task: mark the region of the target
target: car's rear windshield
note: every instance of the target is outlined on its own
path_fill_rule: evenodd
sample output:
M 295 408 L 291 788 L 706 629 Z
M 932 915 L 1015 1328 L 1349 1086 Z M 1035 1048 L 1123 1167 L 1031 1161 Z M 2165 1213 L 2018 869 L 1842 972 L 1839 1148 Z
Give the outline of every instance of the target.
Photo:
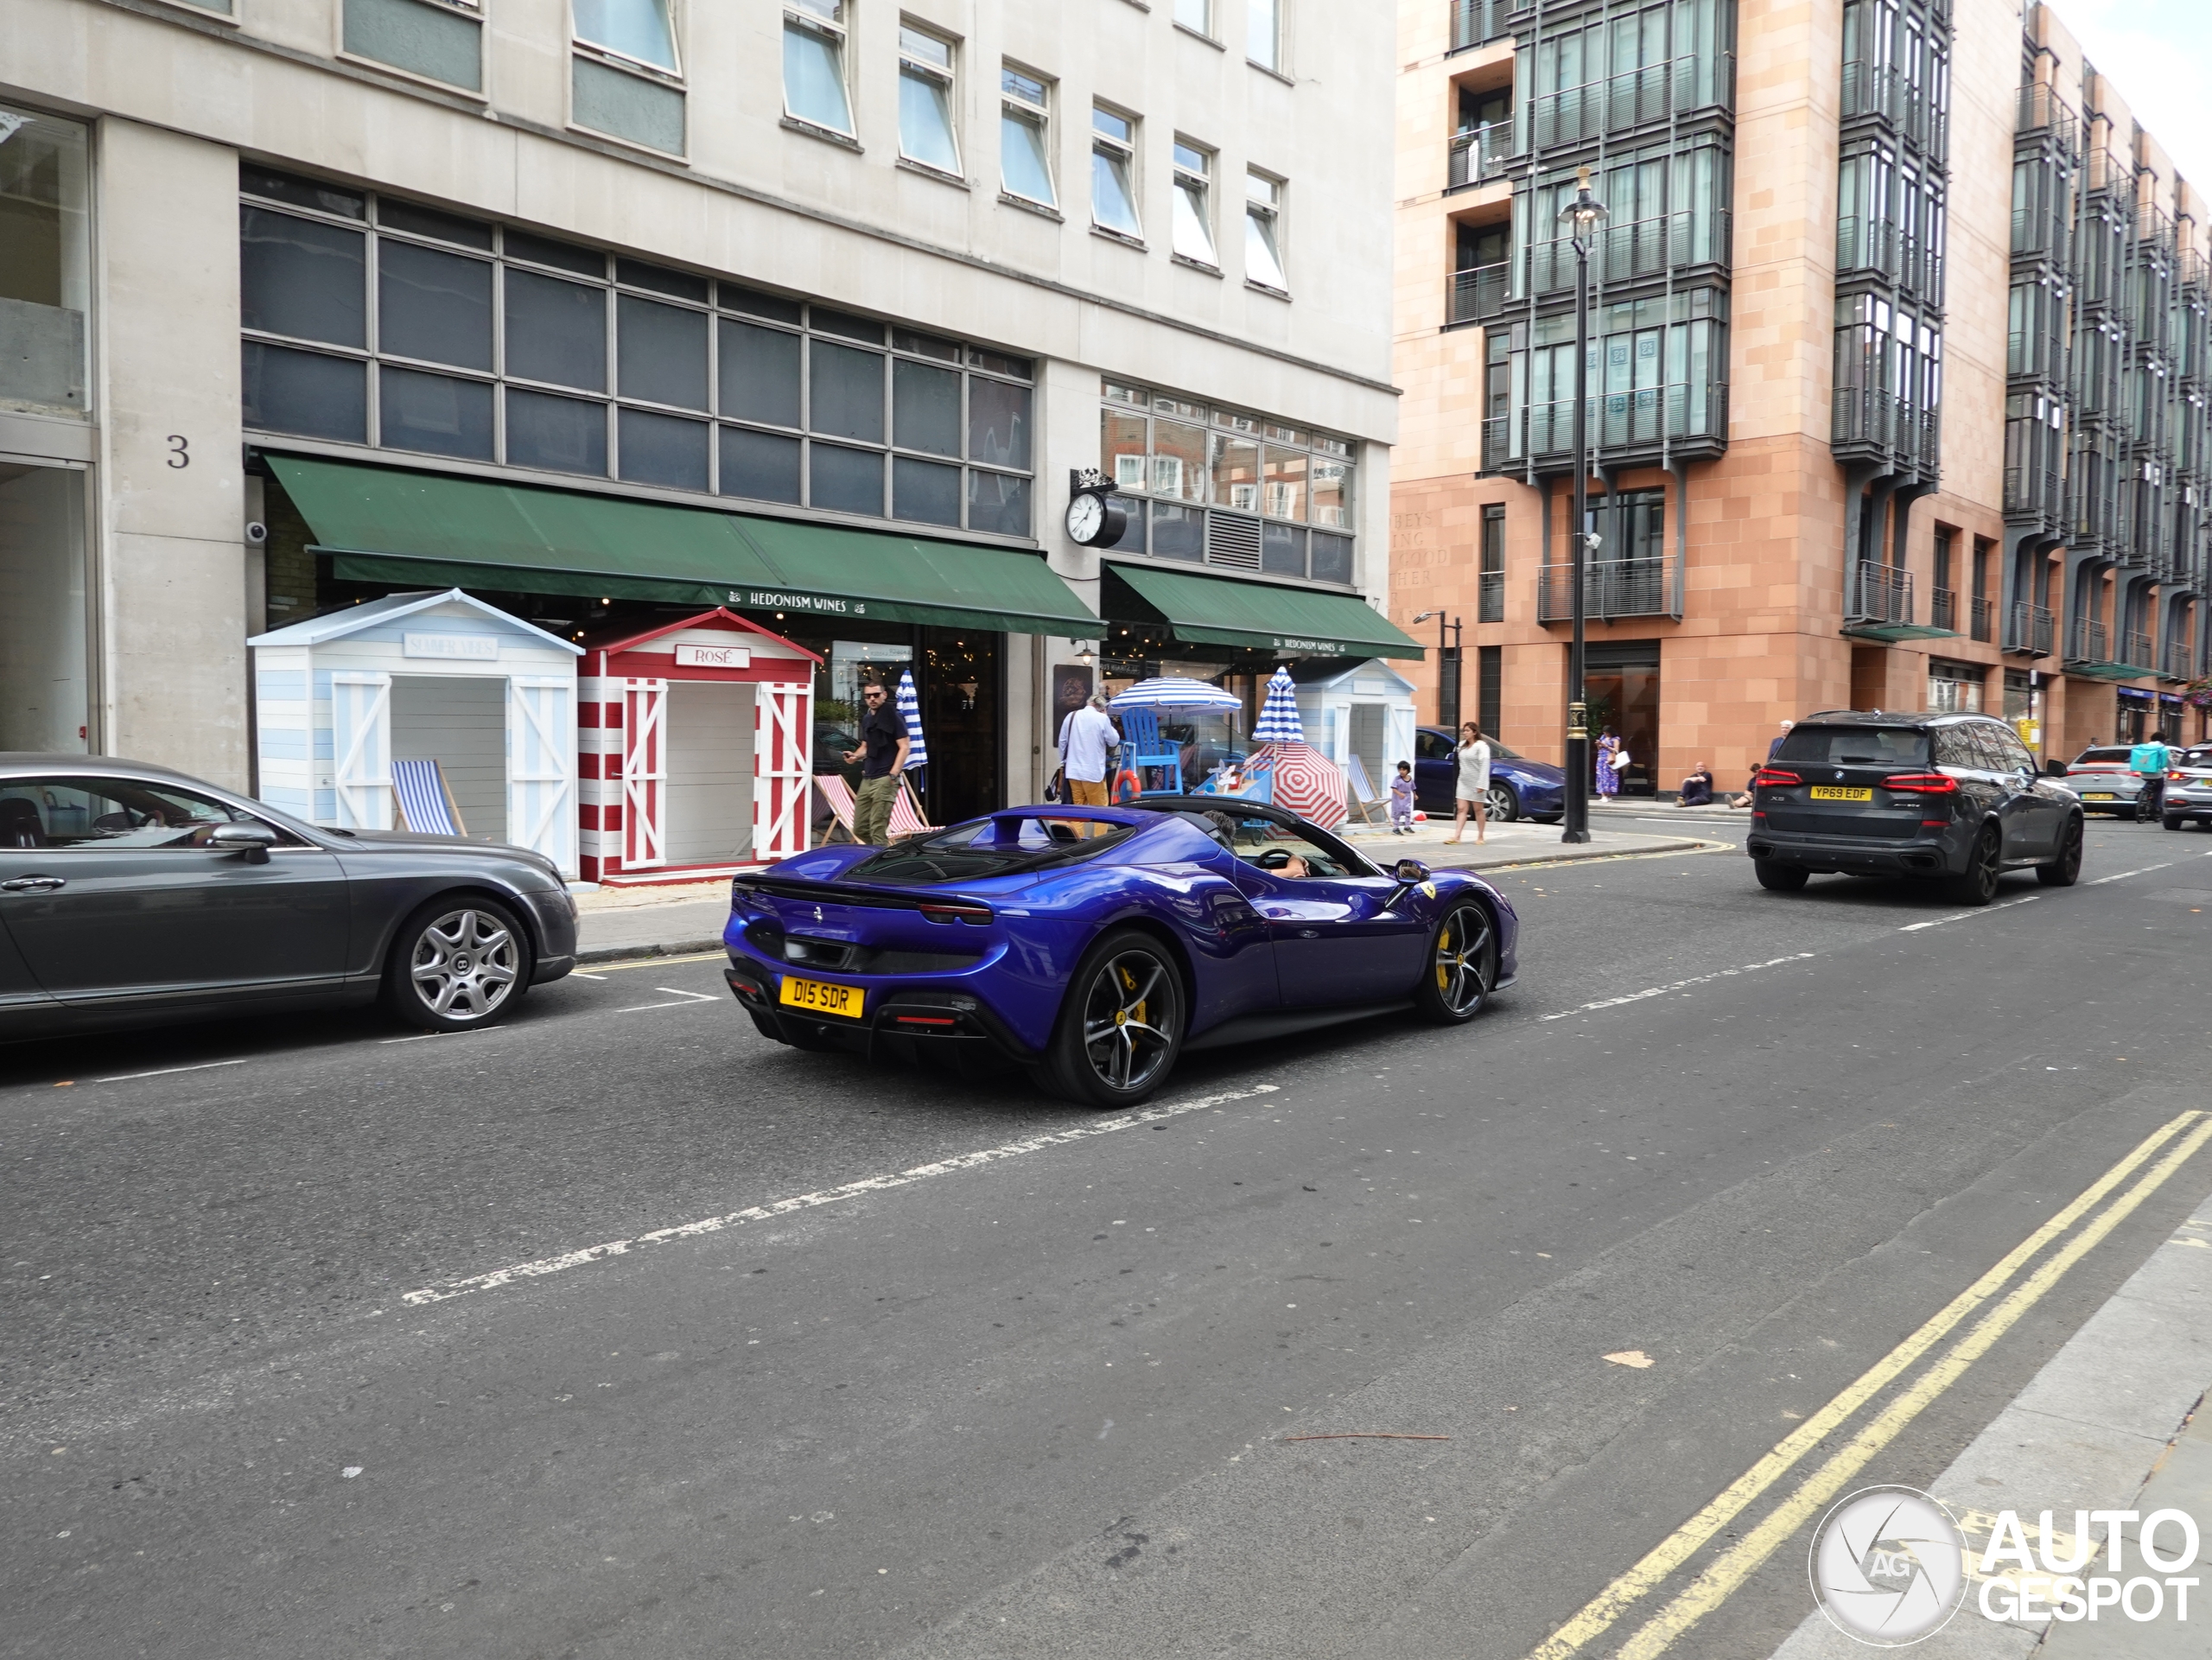
M 1929 761 L 1928 733 L 1917 728 L 1877 726 L 1800 725 L 1785 736 L 1775 757 L 1777 762 L 1818 766 L 1926 767 Z
M 961 882 L 1027 871 L 1088 858 L 1130 838 L 1136 831 L 1134 826 L 1027 817 L 1015 821 L 1015 839 L 1002 839 L 998 818 L 988 817 L 950 827 L 930 836 L 904 840 L 849 867 L 844 875 L 852 881 L 897 886 Z
M 2097 747 L 2086 749 L 2076 758 L 2075 765 L 2106 763 L 2126 763 L 2130 759 L 2132 752 L 2127 747 Z

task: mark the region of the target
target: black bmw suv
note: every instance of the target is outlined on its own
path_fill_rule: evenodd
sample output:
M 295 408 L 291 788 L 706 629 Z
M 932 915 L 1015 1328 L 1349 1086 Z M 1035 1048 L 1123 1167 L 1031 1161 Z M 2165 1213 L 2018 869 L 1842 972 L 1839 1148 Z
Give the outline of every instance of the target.
M 1777 891 L 1801 890 L 1814 872 L 1939 879 L 1955 903 L 1987 905 L 2006 868 L 2032 868 L 2046 886 L 2072 886 L 2080 876 L 2084 817 L 2078 798 L 2039 774 L 2031 754 L 2007 724 L 1983 716 L 1829 710 L 1797 722 L 1756 777 L 1749 850 L 1761 886 Z

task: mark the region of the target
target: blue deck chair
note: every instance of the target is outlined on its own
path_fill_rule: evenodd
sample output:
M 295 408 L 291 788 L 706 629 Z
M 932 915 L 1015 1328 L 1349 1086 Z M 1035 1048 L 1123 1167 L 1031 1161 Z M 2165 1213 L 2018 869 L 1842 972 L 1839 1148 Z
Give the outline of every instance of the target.
M 1138 774 L 1141 789 L 1148 793 L 1183 794 L 1184 789 L 1180 746 L 1162 737 L 1156 711 L 1146 709 L 1129 709 L 1118 711 L 1122 724 L 1124 752 L 1122 766 Z M 1145 779 L 1147 768 L 1160 769 L 1164 776 L 1156 786 Z
M 465 826 L 435 760 L 394 760 L 391 763 L 395 798 L 404 828 L 416 832 L 466 836 Z
M 1385 806 L 1367 773 L 1362 759 L 1356 752 L 1348 755 L 1344 767 L 1349 790 L 1363 823 L 1376 823 L 1375 813 Z

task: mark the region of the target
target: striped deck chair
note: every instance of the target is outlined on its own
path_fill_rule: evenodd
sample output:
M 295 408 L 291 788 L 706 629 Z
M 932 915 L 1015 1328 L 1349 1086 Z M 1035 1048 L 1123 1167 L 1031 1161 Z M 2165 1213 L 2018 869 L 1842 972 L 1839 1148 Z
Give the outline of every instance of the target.
M 828 845 L 834 836 L 841 830 L 847 843 L 857 843 L 853 821 L 855 805 L 851 787 L 842 776 L 836 773 L 817 773 L 811 782 L 832 815 L 833 824 L 830 830 L 824 832 L 823 845 Z
M 1383 812 L 1387 821 L 1387 806 L 1376 791 L 1365 769 L 1362 758 L 1355 753 L 1348 755 L 1344 768 L 1350 793 L 1364 823 L 1376 823 L 1376 812 Z
M 902 774 L 893 803 L 888 825 L 888 834 L 893 840 L 911 836 L 932 834 L 938 827 L 930 824 L 923 812 L 910 778 Z
M 466 836 L 465 825 L 436 759 L 426 760 L 394 760 L 391 764 L 394 795 L 404 829 L 416 832 Z

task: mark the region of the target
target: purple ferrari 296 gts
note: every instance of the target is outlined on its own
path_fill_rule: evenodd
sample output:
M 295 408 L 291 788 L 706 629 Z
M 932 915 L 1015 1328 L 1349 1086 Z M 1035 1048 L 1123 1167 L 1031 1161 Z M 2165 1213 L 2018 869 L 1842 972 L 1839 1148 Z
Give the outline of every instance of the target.
M 1403 859 L 1386 872 L 1336 836 L 1278 808 L 1201 796 L 1147 798 L 1137 808 L 1014 808 L 891 846 L 818 848 L 733 881 L 727 981 L 762 1034 L 795 1047 L 938 1060 L 963 1072 L 1017 1064 L 1052 1092 L 1107 1109 L 1136 1104 L 1161 1085 L 1180 1053 L 1408 1008 L 1438 1025 L 1470 1021 L 1514 976 L 1517 918 L 1501 893 L 1477 877 Z

